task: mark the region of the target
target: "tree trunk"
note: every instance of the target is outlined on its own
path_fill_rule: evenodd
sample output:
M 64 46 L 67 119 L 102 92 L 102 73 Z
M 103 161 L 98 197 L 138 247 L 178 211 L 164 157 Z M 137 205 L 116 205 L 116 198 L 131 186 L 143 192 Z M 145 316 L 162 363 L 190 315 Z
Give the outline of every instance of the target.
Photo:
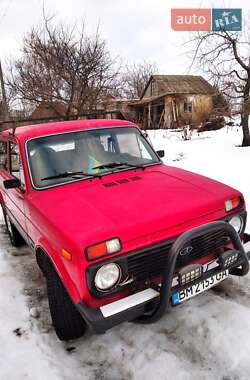
M 250 138 L 248 122 L 248 115 L 244 115 L 242 119 L 243 138 L 242 144 L 243 148 L 245 146 L 250 146 Z
M 7 102 L 5 88 L 4 80 L 3 75 L 1 63 L 1 60 L 0 62 L 0 81 L 2 97 L 2 111 L 3 121 L 5 121 L 9 119 L 9 115 Z
M 250 136 L 249 125 L 250 105 L 249 93 L 250 89 L 250 76 L 249 76 L 244 89 L 244 100 L 242 117 L 242 121 L 243 137 L 242 146 L 250 146 Z

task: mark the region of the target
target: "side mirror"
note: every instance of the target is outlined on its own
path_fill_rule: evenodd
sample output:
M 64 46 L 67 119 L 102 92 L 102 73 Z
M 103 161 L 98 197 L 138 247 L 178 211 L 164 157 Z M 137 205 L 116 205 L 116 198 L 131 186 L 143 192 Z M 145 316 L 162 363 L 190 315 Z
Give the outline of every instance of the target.
M 163 158 L 165 155 L 165 151 L 163 150 L 160 150 L 156 151 L 156 152 L 160 158 Z
M 21 187 L 21 183 L 19 179 L 15 178 L 16 179 L 12 179 L 4 180 L 3 182 L 3 186 L 4 184 L 5 189 L 20 188 Z

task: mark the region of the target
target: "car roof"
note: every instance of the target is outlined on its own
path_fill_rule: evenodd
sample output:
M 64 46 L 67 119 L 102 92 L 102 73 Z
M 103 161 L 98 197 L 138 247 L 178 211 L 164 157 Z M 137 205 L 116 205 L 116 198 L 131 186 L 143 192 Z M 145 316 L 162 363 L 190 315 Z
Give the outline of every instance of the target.
M 15 135 L 18 139 L 24 141 L 36 137 L 59 133 L 84 130 L 84 129 L 88 129 L 105 128 L 110 127 L 110 128 L 119 126 L 123 127 L 130 126 L 134 126 L 134 124 L 130 122 L 125 120 L 111 119 L 90 119 L 88 120 L 80 120 L 57 122 L 53 122 L 40 124 L 36 124 L 18 127 L 15 131 Z M 13 129 L 8 129 L 0 133 L 4 136 L 12 135 Z

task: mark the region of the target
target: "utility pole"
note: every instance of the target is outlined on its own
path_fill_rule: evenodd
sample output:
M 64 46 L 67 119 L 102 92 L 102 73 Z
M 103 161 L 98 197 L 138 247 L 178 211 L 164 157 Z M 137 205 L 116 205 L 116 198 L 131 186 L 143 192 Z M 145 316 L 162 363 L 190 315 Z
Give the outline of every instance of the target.
M 3 121 L 5 121 L 9 119 L 9 115 L 7 101 L 6 95 L 4 82 L 3 75 L 2 67 L 1 64 L 1 60 L 0 62 L 0 75 L 1 93 L 2 97 L 1 95 L 0 103 L 2 103 Z

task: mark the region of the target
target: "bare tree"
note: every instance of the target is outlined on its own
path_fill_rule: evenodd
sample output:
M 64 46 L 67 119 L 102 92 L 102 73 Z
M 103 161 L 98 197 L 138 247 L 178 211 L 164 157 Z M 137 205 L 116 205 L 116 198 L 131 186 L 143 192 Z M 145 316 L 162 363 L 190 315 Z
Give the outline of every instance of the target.
M 5 120 L 7 120 L 9 115 L 8 108 L 8 102 L 5 89 L 5 85 L 3 73 L 2 69 L 1 60 L 0 63 L 0 93 L 1 97 L 0 106 L 0 119 Z
M 11 98 L 33 105 L 38 104 L 44 101 L 50 103 L 52 108 L 55 102 L 61 102 L 65 104 L 67 108 L 66 115 L 74 112 L 79 113 L 87 109 L 89 110 L 94 109 L 99 98 L 113 89 L 117 75 L 115 68 L 115 62 L 111 57 L 107 48 L 105 41 L 100 38 L 98 28 L 94 36 L 90 36 L 86 34 L 83 25 L 80 31 L 75 27 L 71 29 L 61 24 L 56 26 L 52 25 L 53 18 L 49 19 L 44 18 L 44 27 L 40 28 L 33 28 L 29 34 L 25 36 L 23 43 L 21 58 L 16 60 L 9 65 L 9 71 L 8 86 Z
M 129 65 L 125 66 L 124 72 L 122 73 L 121 77 L 122 89 L 122 93 L 126 98 L 131 99 L 140 98 L 145 87 L 151 75 L 157 74 L 158 70 L 155 63 L 148 62 L 144 61 L 143 63 Z
M 223 31 L 199 33 L 192 38 L 191 42 L 195 47 L 192 53 L 192 65 L 195 63 L 207 73 L 216 85 L 224 95 L 241 103 L 241 112 L 243 136 L 242 146 L 250 146 L 250 136 L 248 123 L 248 119 L 250 112 L 250 100 L 249 96 L 250 86 L 250 29 L 247 33 L 239 32 L 231 32 Z

